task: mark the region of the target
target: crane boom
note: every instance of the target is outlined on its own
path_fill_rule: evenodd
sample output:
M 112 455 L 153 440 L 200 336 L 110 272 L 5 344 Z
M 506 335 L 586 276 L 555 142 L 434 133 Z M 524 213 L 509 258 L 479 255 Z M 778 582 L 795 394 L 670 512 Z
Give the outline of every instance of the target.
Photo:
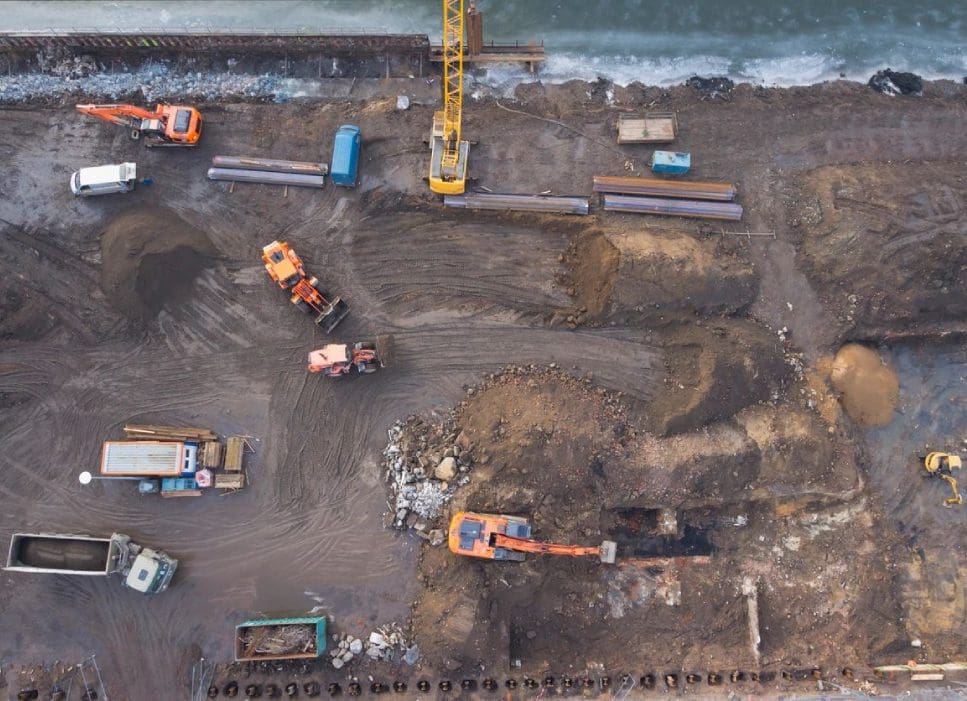
M 464 0 L 443 0 L 443 34 L 442 38 L 443 62 L 443 109 L 435 112 L 431 134 L 431 158 L 429 180 L 431 191 L 442 194 L 463 194 L 465 187 L 469 142 L 461 140 L 462 130 L 463 69 L 464 39 Z

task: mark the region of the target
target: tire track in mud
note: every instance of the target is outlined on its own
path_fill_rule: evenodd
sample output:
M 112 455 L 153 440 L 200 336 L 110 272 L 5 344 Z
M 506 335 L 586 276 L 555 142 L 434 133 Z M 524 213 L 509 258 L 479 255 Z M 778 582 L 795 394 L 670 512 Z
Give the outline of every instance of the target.
M 411 213 L 392 218 L 376 217 L 355 225 L 346 246 L 346 262 L 351 280 L 359 281 L 352 291 L 385 316 L 411 315 L 434 310 L 460 310 L 477 313 L 504 309 L 535 318 L 543 317 L 555 309 L 567 306 L 570 299 L 553 281 L 560 268 L 558 260 L 566 245 L 566 233 L 545 233 L 535 221 L 535 225 L 509 224 L 496 220 L 477 222 L 431 219 L 428 215 Z

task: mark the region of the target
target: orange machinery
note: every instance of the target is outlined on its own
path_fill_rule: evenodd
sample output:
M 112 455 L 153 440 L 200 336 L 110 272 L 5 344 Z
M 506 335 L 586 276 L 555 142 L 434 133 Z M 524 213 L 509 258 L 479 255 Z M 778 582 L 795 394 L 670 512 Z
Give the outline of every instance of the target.
M 290 293 L 290 302 L 305 313 L 314 315 L 314 321 L 327 333 L 331 332 L 349 312 L 348 306 L 344 301 L 337 297 L 330 300 L 322 289 L 319 280 L 314 277 L 309 277 L 299 256 L 284 242 L 275 241 L 263 247 L 262 259 L 269 276 L 284 290 Z
M 340 377 L 348 375 L 354 370 L 359 374 L 370 374 L 386 366 L 392 339 L 392 335 L 381 335 L 374 341 L 357 342 L 350 347 L 348 344 L 330 344 L 322 348 L 310 352 L 308 358 L 308 370 L 312 373 L 322 373 L 328 377 Z
M 83 114 L 94 116 L 109 122 L 130 128 L 132 139 L 138 139 L 144 136 L 146 147 L 187 147 L 196 146 L 200 138 L 203 120 L 199 111 L 195 107 L 158 104 L 153 112 L 130 104 L 76 105 L 76 109 Z
M 540 542 L 532 539 L 532 529 L 528 520 L 522 517 L 468 512 L 458 512 L 451 519 L 448 537 L 449 550 L 456 554 L 495 560 L 524 561 L 526 553 L 557 555 L 576 557 L 596 556 L 604 563 L 615 563 L 617 546 L 614 541 L 604 541 L 598 546 L 580 546 Z

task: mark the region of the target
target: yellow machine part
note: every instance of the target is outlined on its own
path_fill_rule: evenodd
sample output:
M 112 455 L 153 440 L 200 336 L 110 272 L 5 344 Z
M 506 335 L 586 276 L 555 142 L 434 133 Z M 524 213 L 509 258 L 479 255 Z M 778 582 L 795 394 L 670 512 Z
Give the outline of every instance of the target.
M 443 0 L 443 110 L 435 112 L 431 134 L 431 159 L 428 179 L 432 191 L 439 194 L 463 194 L 465 187 L 469 142 L 461 140 L 463 83 L 464 25 L 464 0 Z
M 961 506 L 965 501 L 960 493 L 957 479 L 952 474 L 952 470 L 962 469 L 962 460 L 958 455 L 936 451 L 928 454 L 924 460 L 924 467 L 928 474 L 939 478 L 948 483 L 953 493 L 952 497 L 947 498 L 944 502 L 944 507 Z

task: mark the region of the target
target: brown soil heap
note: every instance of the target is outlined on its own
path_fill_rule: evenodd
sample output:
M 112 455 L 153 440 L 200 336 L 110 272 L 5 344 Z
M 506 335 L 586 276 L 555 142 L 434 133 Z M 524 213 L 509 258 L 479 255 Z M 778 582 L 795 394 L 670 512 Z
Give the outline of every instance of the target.
M 114 219 L 104 230 L 100 238 L 102 259 L 101 279 L 104 292 L 113 305 L 123 314 L 133 320 L 142 321 L 155 317 L 164 306 L 176 307 L 190 298 L 194 281 L 201 272 L 213 263 L 214 248 L 205 233 L 191 226 L 169 210 L 157 208 L 142 208 L 123 213 Z

